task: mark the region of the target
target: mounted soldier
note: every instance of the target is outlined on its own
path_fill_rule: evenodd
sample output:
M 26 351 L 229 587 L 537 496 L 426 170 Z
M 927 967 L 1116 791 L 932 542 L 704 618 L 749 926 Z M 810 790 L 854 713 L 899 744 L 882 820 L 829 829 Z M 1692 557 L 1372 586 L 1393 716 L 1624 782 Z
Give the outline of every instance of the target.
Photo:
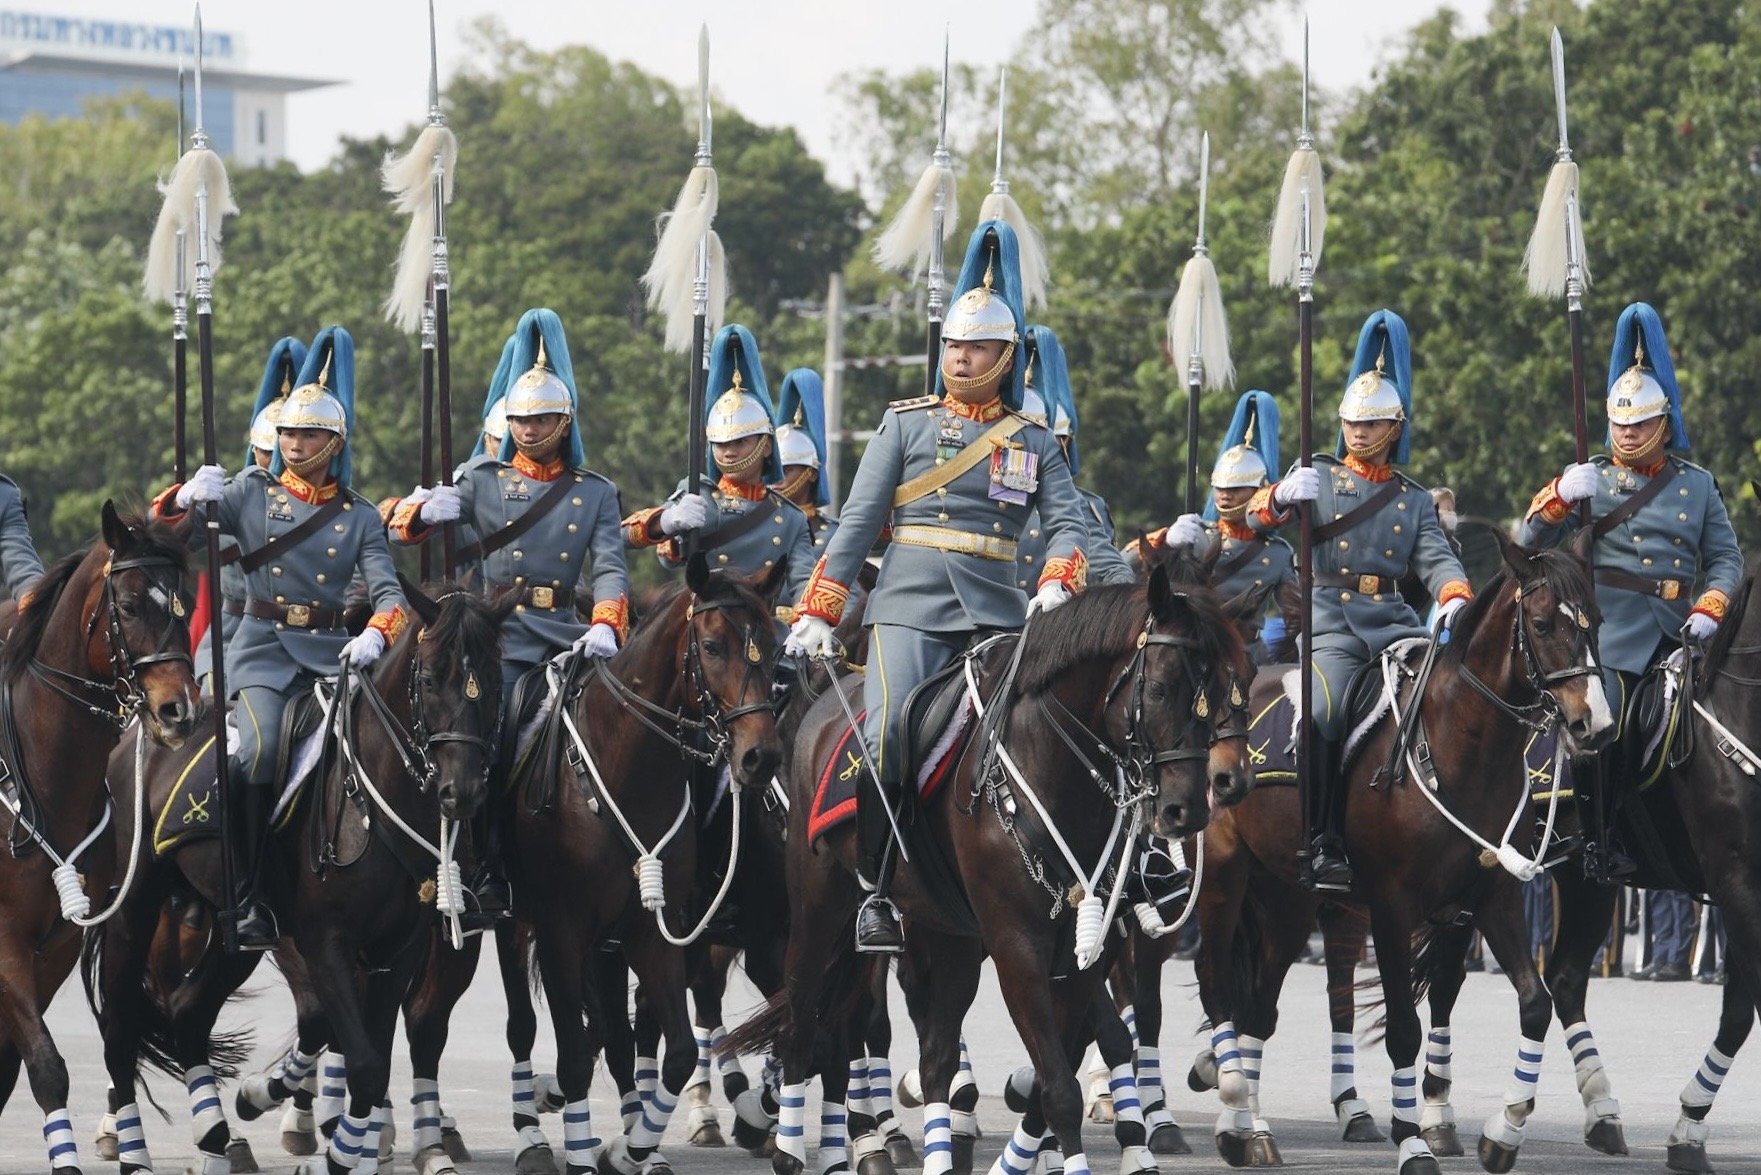
M 1304 884 L 1316 890 L 1347 891 L 1352 883 L 1342 837 L 1344 788 L 1339 786 L 1349 687 L 1357 673 L 1398 640 L 1429 634 L 1417 613 L 1401 596 L 1397 582 L 1411 568 L 1437 601 L 1437 622 L 1443 631 L 1472 597 L 1471 585 L 1441 527 L 1429 491 L 1394 467 L 1410 459 L 1412 411 L 1412 365 L 1406 323 L 1391 310 L 1379 310 L 1364 323 L 1339 414 L 1341 429 L 1335 454 L 1315 454 L 1313 467 L 1294 467 L 1281 481 L 1253 493 L 1245 518 L 1256 534 L 1269 534 L 1294 519 L 1296 502 L 1314 502 L 1314 600 L 1311 672 L 1315 685 L 1310 719 L 1322 742 L 1306 817 L 1309 854 L 1303 864 Z
M 26 591 L 45 571 L 30 534 L 26 506 L 22 492 L 12 479 L 0 474 L 0 576 L 4 581 L 8 592 L 14 600 L 22 599 Z
M 861 735 L 875 786 L 857 786 L 861 879 L 872 891 L 857 914 L 857 950 L 891 952 L 903 949 L 898 913 L 887 894 L 893 862 L 892 809 L 910 774 L 899 724 L 913 688 L 953 661 L 978 633 L 1021 628 L 1029 611 L 1050 611 L 1085 586 L 1090 535 L 1063 451 L 1048 429 L 1023 416 L 1024 366 L 1016 360 L 1024 329 L 1016 234 L 1002 221 L 985 221 L 973 232 L 958 283 L 960 293 L 941 326 L 942 349 L 936 380 L 945 393 L 891 403 L 861 461 L 841 516 L 841 525 L 799 598 L 788 651 L 820 659 L 836 654 L 833 634 L 870 546 L 889 523 L 892 537 L 865 614 L 871 649 L 863 687 L 867 716 Z M 1017 544 L 1035 508 L 1049 534 L 1048 551 L 1031 605 L 1014 583 Z
M 807 518 L 813 553 L 817 559 L 837 530 L 838 520 L 825 512 L 830 503 L 830 486 L 827 480 L 827 444 L 822 380 L 818 373 L 806 367 L 794 369 L 785 376 L 779 395 L 775 442 L 784 477 L 773 489 L 800 509 Z
M 277 939 L 275 920 L 258 893 L 257 866 L 279 780 L 284 711 L 320 677 L 333 675 L 341 659 L 360 669 L 372 664 L 408 623 L 408 613 L 380 520 L 372 505 L 350 488 L 355 369 L 353 339 L 341 326 L 326 327 L 314 341 L 278 419 L 276 449 L 267 468 L 251 467 L 229 482 L 221 465 L 203 465 L 187 482 L 164 490 L 152 503 L 155 515 L 175 521 L 200 502 L 217 512 L 220 529 L 238 541 L 246 587 L 242 620 L 227 648 L 227 691 L 236 704 L 237 743 L 230 768 L 235 790 L 225 803 L 242 864 L 236 928 L 241 949 L 269 949 Z M 375 611 L 362 634 L 351 638 L 343 623 L 345 593 L 357 572 L 365 579 Z
M 1522 540 L 1534 545 L 1557 546 L 1587 523 L 1593 529 L 1596 596 L 1602 619 L 1598 645 L 1610 703 L 1616 706 L 1617 742 L 1597 759 L 1598 819 L 1585 864 L 1594 879 L 1606 881 L 1633 871 L 1633 863 L 1610 843 L 1615 817 L 1652 732 L 1627 725 L 1640 678 L 1685 642 L 1702 646 L 1716 633 L 1744 573 L 1744 559 L 1714 475 L 1684 458 L 1689 445 L 1675 372 L 1661 320 L 1651 305 L 1629 304 L 1618 320 L 1610 361 L 1606 402 L 1609 452 L 1569 466 L 1536 494 L 1524 519 Z M 1589 503 L 1587 519 L 1578 504 Z

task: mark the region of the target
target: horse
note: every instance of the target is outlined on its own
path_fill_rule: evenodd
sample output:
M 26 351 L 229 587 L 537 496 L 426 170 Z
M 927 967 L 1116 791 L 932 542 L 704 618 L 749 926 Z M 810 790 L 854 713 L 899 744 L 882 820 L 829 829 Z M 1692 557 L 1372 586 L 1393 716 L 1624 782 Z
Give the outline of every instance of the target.
M 1422 1034 L 1413 1000 L 1433 979 L 1447 983 L 1472 919 L 1517 990 L 1522 1035 L 1513 1085 L 1483 1132 L 1480 1157 L 1489 1170 L 1508 1170 L 1520 1147 L 1539 1071 L 1549 1001 L 1528 951 L 1517 874 L 1537 868 L 1513 842 L 1530 803 L 1522 734 L 1557 722 L 1572 753 L 1591 752 L 1613 733 L 1594 650 L 1599 616 L 1588 571 L 1588 536 L 1568 550 L 1530 552 L 1499 534 L 1502 568 L 1487 589 L 1463 612 L 1425 681 L 1400 684 L 1394 706 L 1377 721 L 1347 765 L 1347 844 L 1358 871 L 1349 902 L 1368 908 L 1387 1019 L 1385 1044 L 1394 1068 L 1392 1129 L 1401 1175 L 1428 1175 L 1439 1167 L 1421 1132 L 1414 1064 Z M 1296 884 L 1300 828 L 1294 788 L 1262 788 L 1207 830 L 1205 887 L 1200 896 L 1201 947 L 1196 968 L 1204 1010 L 1210 1020 L 1223 1108 L 1217 1127 L 1218 1150 L 1231 1165 L 1247 1165 L 1270 1137 L 1257 1108 L 1257 1062 L 1276 1024 L 1276 1000 L 1282 979 L 1313 925 L 1321 899 Z M 1447 727 L 1419 719 L 1391 782 L 1378 769 L 1391 760 L 1402 706 L 1450 716 Z M 1255 684 L 1256 712 L 1286 683 L 1270 671 Z
M 554 761 L 517 778 L 510 797 L 516 916 L 533 926 L 539 972 L 557 1039 L 567 1170 L 575 1175 L 596 1163 L 588 1091 L 606 1017 L 624 1013 L 624 991 L 601 991 L 590 970 L 592 955 L 607 936 L 616 935 L 667 1041 L 658 1080 L 630 1127 L 605 1149 L 604 1164 L 626 1175 L 667 1165 L 657 1146 L 696 1061 L 681 943 L 696 936 L 689 928 L 669 928 L 665 911 L 686 905 L 694 880 L 698 834 L 690 796 L 690 767 L 728 767 L 733 795 L 768 784 L 781 758 L 771 694 L 778 641 L 773 602 L 784 581 L 782 564 L 756 583 L 712 572 L 700 554 L 687 562 L 685 584 L 667 590 L 616 656 L 573 674 L 558 708 L 570 729 Z
M 1237 802 L 1252 784 L 1245 751 L 1247 657 L 1238 635 L 1207 589 L 1185 589 L 1160 565 L 1145 584 L 1093 586 L 1066 603 L 1055 620 L 1032 621 L 1018 638 L 998 642 L 956 663 L 985 734 L 955 744 L 943 797 L 906 814 L 908 837 L 895 891 L 916 949 L 934 957 L 918 1002 L 925 1118 L 925 1175 L 946 1175 L 953 1167 L 949 1095 L 958 1062 L 960 1024 L 976 991 L 980 961 L 987 950 L 1037 1073 L 1028 1113 L 1052 1125 L 1072 1171 L 1087 1168 L 1080 1137 L 1081 1100 L 1069 1051 L 1083 1038 L 1099 974 L 1084 957 L 1066 979 L 1050 977 L 1071 958 L 1072 934 L 1080 929 L 1083 953 L 1100 956 L 1107 919 L 1101 888 L 1111 887 L 1115 912 L 1126 869 L 1114 865 L 1146 824 L 1160 835 L 1181 835 L 1205 826 L 1212 802 Z M 778 1149 L 772 1163 L 778 1175 L 802 1171 L 805 1087 L 820 1025 L 840 1023 L 843 1008 L 866 988 L 868 966 L 852 950 L 852 925 L 861 894 L 854 875 L 854 831 L 846 822 L 812 844 L 803 818 L 789 829 L 790 932 L 784 990 L 727 1040 L 730 1050 L 775 1049 L 783 1067 Z M 828 759 L 850 728 L 844 705 L 833 695 L 816 702 L 798 736 L 790 773 L 792 808 L 805 813 Z M 1017 1132 L 1003 1162 L 1030 1162 L 1040 1137 Z M 1007 780 L 989 769 L 992 754 L 1005 764 Z
M 0 1048 L 0 1107 L 10 1098 L 23 1062 L 33 1096 L 45 1114 L 44 1134 L 51 1169 L 77 1171 L 78 1154 L 67 1109 L 68 1070 L 43 1020 L 43 1013 L 79 958 L 80 928 L 110 916 L 114 908 L 93 915 L 90 895 L 107 893 L 112 881 L 110 843 L 126 809 L 105 791 L 105 761 L 133 717 L 140 745 L 178 746 L 191 736 L 199 711 L 187 624 L 189 609 L 187 531 L 121 513 L 107 500 L 101 511 L 101 539 L 92 546 L 58 561 L 25 593 L 0 656 L 0 754 L 8 779 L 1 821 L 10 851 L 0 856 Z
M 397 1007 L 427 948 L 436 911 L 459 908 L 459 882 L 445 829 L 469 818 L 482 801 L 498 730 L 500 628 L 513 603 L 496 608 L 453 588 L 432 600 L 408 583 L 404 592 L 419 620 L 396 639 L 370 674 L 343 672 L 325 718 L 336 730 L 315 779 L 285 800 L 267 847 L 266 886 L 288 929 L 277 949 L 285 968 L 300 967 L 322 1006 L 321 1016 L 303 1008 L 294 1058 L 309 1073 L 324 1045 L 334 1043 L 349 1059 L 349 1102 L 323 1160 L 307 1160 L 306 1170 L 356 1166 L 364 1151 L 377 1155 Z M 205 1172 L 228 1171 L 225 1146 L 230 1136 L 210 1062 L 212 1026 L 224 1001 L 248 978 L 259 956 L 228 956 L 211 943 L 200 975 L 189 977 L 173 1007 L 158 1006 L 139 981 L 162 908 L 173 886 L 188 885 L 214 910 L 229 903 L 218 838 L 196 834 L 167 844 L 135 844 L 120 860 L 135 876 L 135 886 L 115 918 L 86 942 L 81 974 L 104 1037 L 106 1067 L 117 1098 L 118 1149 L 125 1172 L 152 1167 L 135 1095 L 139 1065 L 144 1061 L 184 1076 Z M 214 742 L 146 756 L 138 772 L 115 760 L 111 771 L 138 810 L 163 817 L 177 796 L 196 808 L 209 801 L 180 785 L 212 780 Z M 290 1072 L 270 1084 L 279 1101 L 306 1074 Z

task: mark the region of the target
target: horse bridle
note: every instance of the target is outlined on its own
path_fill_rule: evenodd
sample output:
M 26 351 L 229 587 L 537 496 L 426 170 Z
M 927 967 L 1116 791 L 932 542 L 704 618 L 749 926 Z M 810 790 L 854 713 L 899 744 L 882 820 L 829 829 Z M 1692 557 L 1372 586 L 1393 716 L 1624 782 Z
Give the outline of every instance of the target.
M 407 774 L 418 782 L 419 792 L 427 793 L 438 782 L 439 770 L 431 751 L 438 745 L 452 743 L 477 747 L 482 753 L 482 780 L 486 786 L 496 759 L 502 716 L 498 695 L 490 698 L 493 715 L 488 736 L 447 729 L 430 732 L 425 718 L 421 660 L 413 651 L 409 659 L 410 727 L 406 730 L 368 674 L 347 669 L 339 693 L 342 697 L 342 738 L 354 742 L 353 708 L 346 704 L 350 677 L 389 736 Z M 468 653 L 462 655 L 462 670 L 465 676 L 465 701 L 461 707 L 477 705 L 484 692 Z
M 29 670 L 46 686 L 72 703 L 121 730 L 146 702 L 146 695 L 139 683 L 139 671 L 154 664 L 177 661 L 193 666 L 191 654 L 169 649 L 179 625 L 185 623 L 188 612 L 183 593 L 184 567 L 180 561 L 163 554 L 120 559 L 111 556 L 104 565 L 102 597 L 86 624 L 85 635 L 89 642 L 101 620 L 106 624 L 106 635 L 112 678 L 108 683 L 44 664 L 34 657 Z M 157 637 L 154 653 L 130 656 L 115 586 L 117 575 L 136 569 L 147 575 L 150 586 L 144 594 L 151 597 L 155 589 L 166 597 L 167 624 Z M 58 682 L 110 696 L 114 704 L 109 708 L 95 706 Z M 168 587 L 154 571 L 165 567 L 175 570 L 175 582 Z
M 1549 586 L 1544 579 L 1537 578 L 1517 586 L 1514 593 L 1516 616 L 1513 622 L 1512 647 L 1521 653 L 1527 685 L 1536 696 L 1536 702 L 1518 706 L 1500 697 L 1462 662 L 1459 671 L 1472 687 L 1512 720 L 1535 731 L 1543 731 L 1561 716 L 1559 704 L 1551 691 L 1558 686 L 1580 677 L 1600 675 L 1596 653 L 1596 635 L 1588 613 L 1582 605 L 1559 600 L 1560 610 L 1573 625 L 1572 663 L 1562 670 L 1548 671 L 1540 664 L 1523 599 L 1526 593 Z M 1578 663 L 1580 652 L 1586 654 L 1583 665 Z

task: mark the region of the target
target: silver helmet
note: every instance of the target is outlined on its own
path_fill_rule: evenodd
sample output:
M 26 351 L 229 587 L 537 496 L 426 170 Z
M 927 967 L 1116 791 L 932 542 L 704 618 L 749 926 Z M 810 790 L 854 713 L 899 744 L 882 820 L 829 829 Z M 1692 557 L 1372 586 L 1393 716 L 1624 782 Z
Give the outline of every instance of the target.
M 498 443 L 506 436 L 508 429 L 508 419 L 506 409 L 506 396 L 499 398 L 491 405 L 482 422 L 482 431 Z
M 266 405 L 256 416 L 252 422 L 249 432 L 249 444 L 254 448 L 272 453 L 277 447 L 277 431 L 279 415 L 286 399 L 278 398 Z
M 740 373 L 735 370 L 732 386 L 722 393 L 711 408 L 706 426 L 705 437 L 711 443 L 727 443 L 754 435 L 774 435 L 775 428 L 768 411 L 758 398 L 745 390 Z
M 1211 474 L 1210 482 L 1213 489 L 1257 488 L 1266 484 L 1269 474 L 1261 455 L 1251 444 L 1241 444 L 1230 447 L 1221 454 Z
M 780 464 L 786 467 L 808 467 L 819 470 L 820 462 L 816 446 L 805 428 L 796 424 L 786 423 L 775 430 Z
M 1008 303 L 991 289 L 988 284 L 968 290 L 956 299 L 944 318 L 941 337 L 945 341 L 990 341 L 1019 342 L 1014 314 Z
M 1671 407 L 1668 397 L 1661 384 L 1650 371 L 1635 365 L 1622 374 L 1608 394 L 1606 408 L 1609 422 L 1614 425 L 1634 425 L 1667 414 Z
M 1362 374 L 1348 387 L 1339 409 L 1340 419 L 1345 422 L 1390 421 L 1404 421 L 1406 417 L 1398 387 L 1384 376 L 1379 359 L 1377 367 Z
M 574 398 L 568 387 L 548 365 L 544 345 L 541 338 L 535 364 L 517 380 L 502 399 L 504 417 L 509 419 L 554 414 L 572 417 L 575 410 Z
M 282 406 L 276 424 L 277 430 L 316 429 L 330 431 L 345 439 L 347 435 L 347 417 L 344 407 L 338 398 L 326 390 L 331 360 L 327 357 L 317 382 L 299 387 L 281 401 Z

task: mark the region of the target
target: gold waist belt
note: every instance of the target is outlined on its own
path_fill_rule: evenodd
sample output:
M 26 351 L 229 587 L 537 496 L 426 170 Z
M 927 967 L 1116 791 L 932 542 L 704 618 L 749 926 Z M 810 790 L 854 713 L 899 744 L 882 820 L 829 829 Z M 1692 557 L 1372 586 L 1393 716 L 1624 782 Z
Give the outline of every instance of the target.
M 900 544 L 930 548 L 973 556 L 1001 562 L 1014 562 L 1017 557 L 1017 541 L 987 535 L 970 533 L 957 530 L 926 525 L 908 524 L 893 527 L 892 541 Z

